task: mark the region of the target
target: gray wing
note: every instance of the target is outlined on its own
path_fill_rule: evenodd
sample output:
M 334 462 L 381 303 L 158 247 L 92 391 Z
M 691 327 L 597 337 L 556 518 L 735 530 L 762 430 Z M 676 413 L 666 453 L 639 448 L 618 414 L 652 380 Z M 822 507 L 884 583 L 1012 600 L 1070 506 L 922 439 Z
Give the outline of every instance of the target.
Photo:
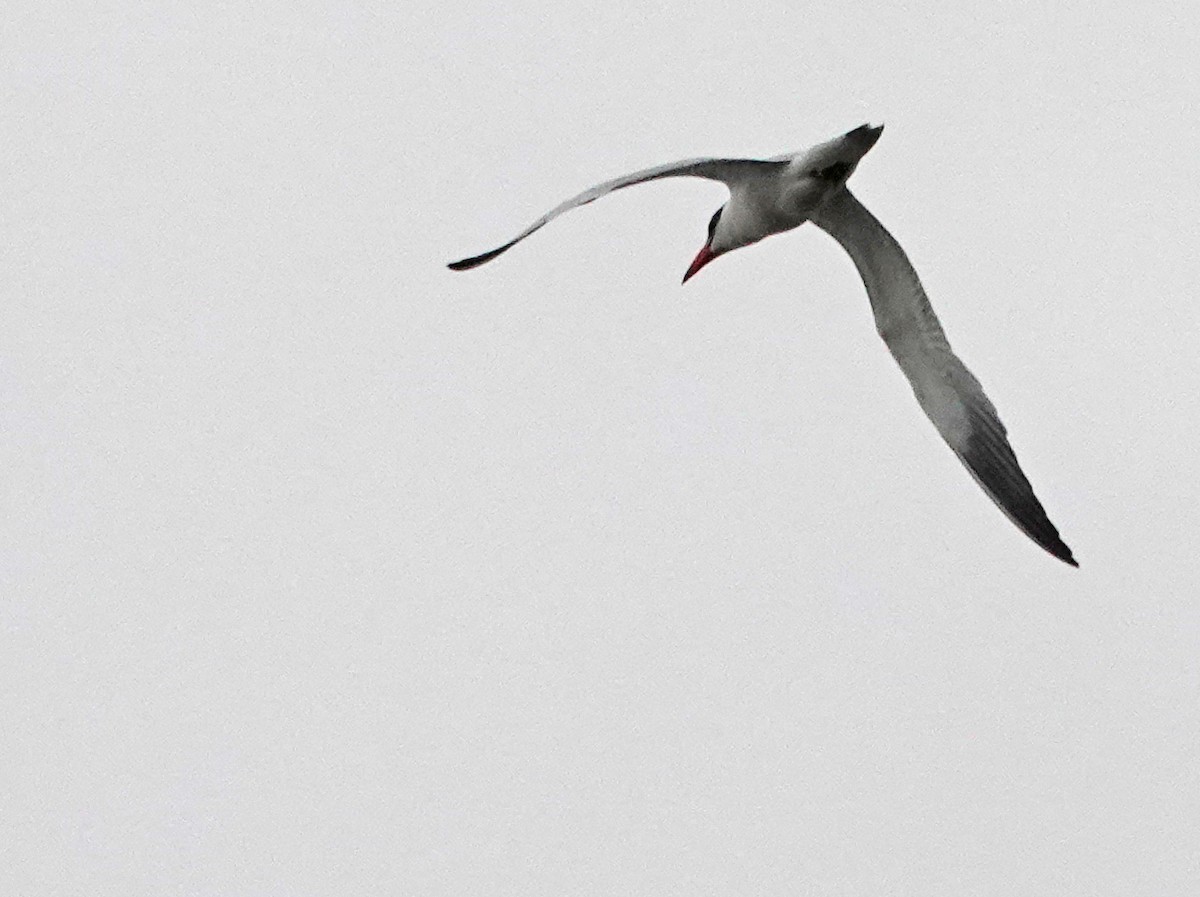
M 768 170 L 786 167 L 785 162 L 737 159 L 700 158 L 670 163 L 639 171 L 601 183 L 562 203 L 544 215 L 510 241 L 485 253 L 450 263 L 448 267 L 454 270 L 464 270 L 476 267 L 492 260 L 560 215 L 572 209 L 589 203 L 613 191 L 649 181 L 670 177 L 692 176 L 732 184 Z
M 842 190 L 825 204 L 810 220 L 844 246 L 861 274 L 873 309 L 878 331 L 911 384 L 920 406 L 977 482 L 1014 524 L 1046 551 L 1072 566 L 1079 566 L 1048 517 L 1020 467 L 996 411 L 977 380 L 953 352 L 915 272 L 900 245 L 848 190 Z

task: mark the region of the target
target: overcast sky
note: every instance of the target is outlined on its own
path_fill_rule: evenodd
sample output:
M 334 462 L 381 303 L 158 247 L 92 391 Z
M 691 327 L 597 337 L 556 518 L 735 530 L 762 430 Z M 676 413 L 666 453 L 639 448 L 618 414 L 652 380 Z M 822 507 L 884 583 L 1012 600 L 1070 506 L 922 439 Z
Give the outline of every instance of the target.
M 239 3 L 17 2 L 0 23 L 0 465 L 0 892 L 17 895 L 963 895 L 1181 895 L 1200 892 L 1200 121 L 1199 8 L 1193 3 L 639 3 Z M 580 188 L 633 169 L 694 155 L 774 155 L 824 140 L 867 121 L 888 126 L 851 185 L 909 252 L 956 349 L 984 383 L 1047 510 L 1082 566 L 1074 571 L 1036 548 L 988 501 L 937 436 L 874 331 L 862 284 L 839 246 L 810 226 L 723 258 L 680 287 L 724 188 L 677 179 L 622 192 L 563 218 L 488 267 L 456 275 L 444 263 L 492 247 Z

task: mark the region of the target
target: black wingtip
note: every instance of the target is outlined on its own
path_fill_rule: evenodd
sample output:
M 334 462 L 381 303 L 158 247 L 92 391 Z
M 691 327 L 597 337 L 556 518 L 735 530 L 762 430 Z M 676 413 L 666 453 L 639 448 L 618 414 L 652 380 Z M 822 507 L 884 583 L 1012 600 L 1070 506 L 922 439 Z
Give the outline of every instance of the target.
M 1073 554 L 1069 547 L 1064 543 L 1059 540 L 1058 544 L 1051 548 L 1047 546 L 1047 550 L 1055 557 L 1074 568 L 1079 568 L 1078 562 L 1074 559 Z
M 515 240 L 497 248 L 473 257 L 471 257 L 448 263 L 447 267 L 452 270 L 458 271 L 471 269 L 481 265 L 493 259 L 511 247 L 516 242 Z
M 1026 516 L 1024 527 L 1026 531 L 1043 549 L 1056 558 L 1073 567 L 1078 568 L 1079 564 L 1075 559 L 1072 551 L 1061 538 L 1057 530 L 1045 514 L 1044 510 L 1031 491 L 1030 493 L 1037 508 L 1037 513 L 1033 520 Z
M 489 259 L 477 256 L 447 263 L 447 267 L 451 270 L 458 271 L 468 270 L 486 262 Z
M 1047 517 L 1040 503 L 1030 490 L 1028 494 L 1030 504 L 1022 509 L 1023 513 L 1018 517 L 1014 515 L 1013 519 L 1037 544 L 1054 557 L 1077 569 L 1079 565 L 1075 559 L 1072 551 L 1061 538 L 1057 530 Z M 1005 509 L 1008 514 L 1017 509 Z
M 1023 472 L 998 420 L 977 414 L 971 421 L 975 429 L 964 450 L 957 452 L 961 460 L 979 484 L 1005 515 L 1033 541 L 1052 556 L 1073 567 L 1079 566 L 1071 550 L 1061 538 L 1057 529 L 1050 520 Z

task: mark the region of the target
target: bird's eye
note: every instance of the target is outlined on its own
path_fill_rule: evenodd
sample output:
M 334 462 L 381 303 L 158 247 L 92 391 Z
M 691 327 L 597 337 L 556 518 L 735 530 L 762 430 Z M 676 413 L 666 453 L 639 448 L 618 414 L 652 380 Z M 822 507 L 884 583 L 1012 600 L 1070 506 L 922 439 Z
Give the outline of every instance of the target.
M 814 178 L 831 182 L 839 180 L 845 177 L 848 173 L 851 167 L 848 163 L 839 162 L 822 169 L 812 171 L 811 174 Z
M 718 222 L 720 218 L 723 207 L 722 209 L 718 209 L 711 218 L 707 228 L 708 238 L 711 242 Z

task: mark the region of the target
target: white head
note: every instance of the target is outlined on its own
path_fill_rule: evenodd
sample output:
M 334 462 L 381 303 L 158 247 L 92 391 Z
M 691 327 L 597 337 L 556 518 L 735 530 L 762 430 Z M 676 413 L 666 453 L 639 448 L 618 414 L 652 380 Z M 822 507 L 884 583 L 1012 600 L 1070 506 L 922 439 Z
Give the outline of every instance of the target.
M 832 195 L 842 188 L 865 154 L 874 146 L 884 127 L 863 125 L 829 141 L 814 146 L 790 159 L 777 187 L 773 185 L 772 201 L 778 210 L 780 220 L 768 220 L 757 207 L 742 209 L 736 194 L 710 218 L 706 243 L 684 276 L 684 283 L 711 260 L 725 253 L 757 242 L 767 235 L 799 226 Z

